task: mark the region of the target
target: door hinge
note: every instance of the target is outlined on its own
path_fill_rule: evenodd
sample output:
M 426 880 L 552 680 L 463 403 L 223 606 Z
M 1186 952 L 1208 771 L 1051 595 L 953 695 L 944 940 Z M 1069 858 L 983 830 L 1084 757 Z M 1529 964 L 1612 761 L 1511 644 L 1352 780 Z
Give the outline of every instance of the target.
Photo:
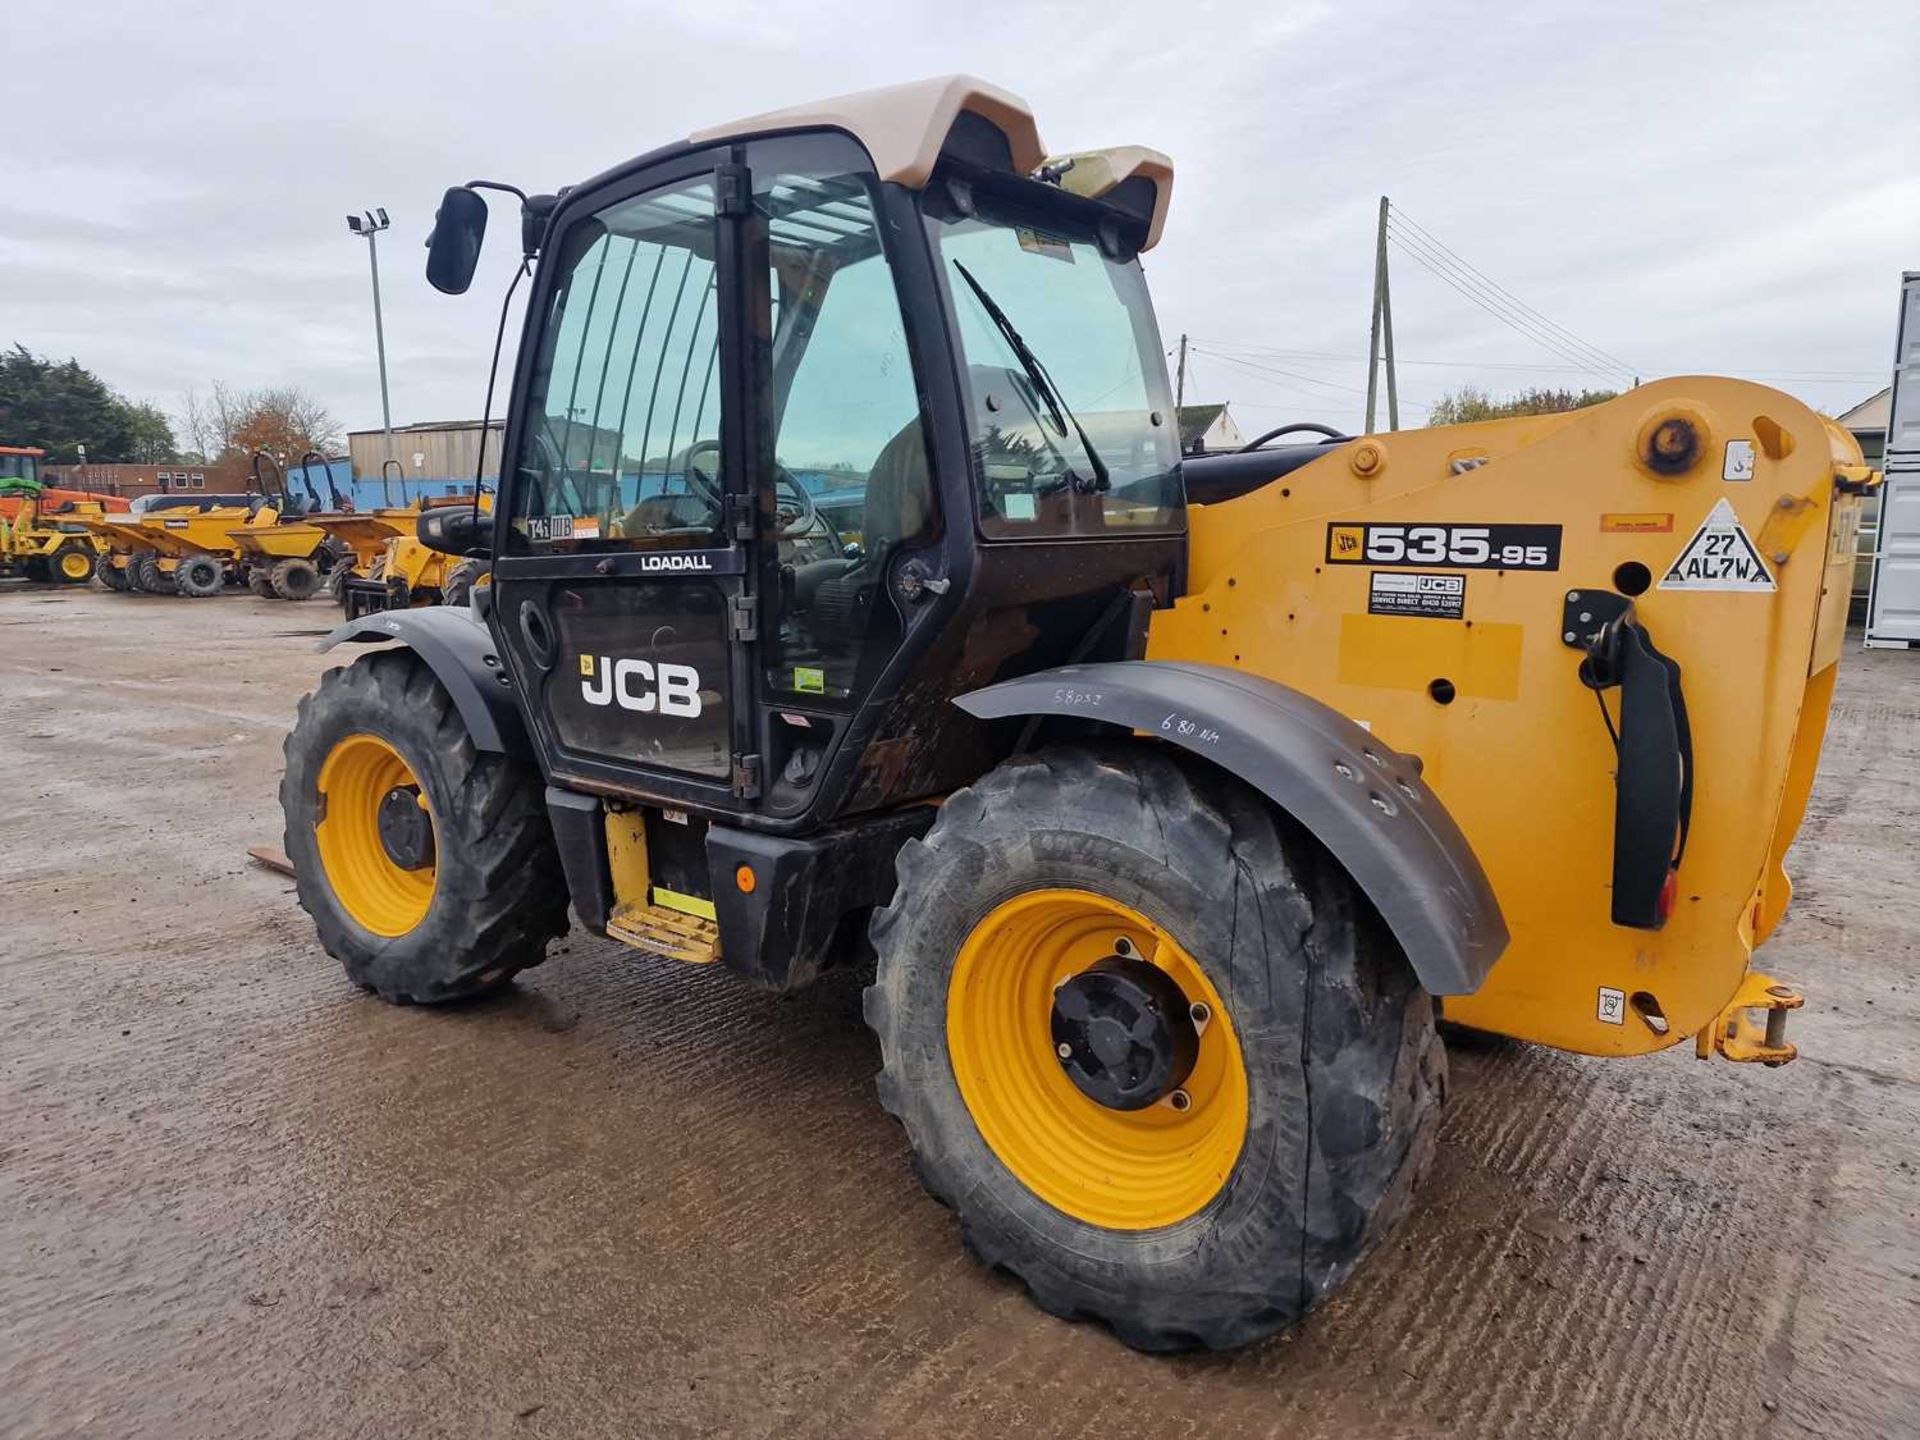
M 745 164 L 724 163 L 715 167 L 716 211 L 722 217 L 736 217 L 748 214 L 751 209 L 751 172 Z
M 762 761 L 759 754 L 734 755 L 730 779 L 731 793 L 737 798 L 751 800 L 760 797 Z
M 731 494 L 726 499 L 727 524 L 732 538 L 737 541 L 751 541 L 757 535 L 759 510 L 755 496 L 744 494 Z
M 734 595 L 729 597 L 729 617 L 732 636 L 735 640 L 745 642 L 757 639 L 757 617 L 755 597 L 750 595 Z

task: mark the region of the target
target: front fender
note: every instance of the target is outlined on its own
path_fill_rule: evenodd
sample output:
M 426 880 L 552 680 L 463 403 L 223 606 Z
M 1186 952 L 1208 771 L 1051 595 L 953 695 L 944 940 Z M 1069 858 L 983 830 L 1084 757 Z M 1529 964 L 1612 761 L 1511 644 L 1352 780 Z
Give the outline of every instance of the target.
M 532 746 L 490 631 L 464 606 L 429 606 L 413 609 L 379 612 L 346 622 L 333 630 L 316 646 L 322 653 L 344 643 L 394 642 L 414 650 L 448 690 L 477 749 L 532 757 Z
M 1258 790 L 1323 843 L 1373 903 L 1407 956 L 1424 988 L 1437 996 L 1473 993 L 1506 946 L 1509 937 L 1497 900 L 1467 840 L 1420 773 L 1419 761 L 1390 749 L 1345 716 L 1312 698 L 1272 681 L 1223 667 L 1179 662 L 1127 661 L 1060 667 L 959 696 L 955 703 L 977 718 L 1060 715 L 1149 734 L 1200 755 Z

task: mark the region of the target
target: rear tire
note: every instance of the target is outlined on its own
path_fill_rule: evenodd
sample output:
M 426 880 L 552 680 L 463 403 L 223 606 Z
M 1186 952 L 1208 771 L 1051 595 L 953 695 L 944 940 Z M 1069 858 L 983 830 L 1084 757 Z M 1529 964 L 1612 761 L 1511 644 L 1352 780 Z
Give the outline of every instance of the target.
M 320 573 L 312 562 L 303 558 L 287 558 L 276 562 L 270 573 L 272 591 L 281 598 L 290 601 L 304 601 L 312 598 L 320 586 Z
M 286 744 L 282 795 L 285 852 L 292 861 L 300 904 L 311 914 L 324 949 L 342 963 L 349 978 L 393 1003 L 441 1003 L 499 990 L 520 970 L 542 963 L 548 941 L 567 932 L 568 894 L 546 812 L 541 778 L 531 763 L 476 749 L 456 706 L 429 667 L 410 651 L 393 649 L 324 673 L 315 692 L 303 699 Z M 399 789 L 423 797 L 430 833 L 427 865 L 409 864 L 418 854 L 390 849 L 379 813 Z
M 246 570 L 246 584 L 250 592 L 259 598 L 272 599 L 278 598 L 274 589 L 269 571 L 264 566 L 252 565 Z
M 881 1101 L 905 1126 L 922 1183 L 959 1215 L 964 1243 L 985 1264 L 1015 1274 L 1050 1314 L 1103 1319 L 1127 1345 L 1150 1351 L 1241 1346 L 1295 1322 L 1337 1286 L 1404 1211 L 1432 1156 L 1445 1074 L 1430 1001 L 1372 908 L 1322 846 L 1240 783 L 1186 757 L 1134 745 L 1059 749 L 1010 761 L 949 798 L 924 841 L 908 842 L 897 859 L 898 891 L 872 924 L 879 968 L 865 1008 L 882 1048 Z M 1183 1088 L 1138 1111 L 1109 1108 L 1089 1097 L 1053 1054 L 1066 986 L 1102 948 L 1117 965 L 1132 934 L 1134 955 L 1177 980 L 1186 999 L 1216 1004 Z
M 114 566 L 108 558 L 103 556 L 99 559 L 95 572 L 95 581 L 104 589 L 111 592 L 122 593 L 128 592 L 132 587 L 126 572 Z
M 159 557 L 153 551 L 138 552 L 128 566 L 128 572 L 134 589 L 148 594 L 169 595 L 175 592 L 174 582 L 171 574 L 159 569 Z
M 94 576 L 98 555 L 88 544 L 65 543 L 49 557 L 47 563 L 50 578 L 56 583 L 77 586 L 87 584 Z
M 48 583 L 52 578 L 46 556 L 32 556 L 22 562 L 21 571 L 26 579 L 35 583 Z
M 194 598 L 204 598 L 219 594 L 224 584 L 224 567 L 218 559 L 208 554 L 195 554 L 182 559 L 173 572 L 174 588 L 179 595 Z

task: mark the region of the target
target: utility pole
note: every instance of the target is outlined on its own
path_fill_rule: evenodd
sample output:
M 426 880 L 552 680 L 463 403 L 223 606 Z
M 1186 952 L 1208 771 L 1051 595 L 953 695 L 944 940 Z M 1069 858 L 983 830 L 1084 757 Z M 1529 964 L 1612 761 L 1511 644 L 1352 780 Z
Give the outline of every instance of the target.
M 1370 332 L 1369 369 L 1364 427 L 1367 433 L 1374 433 L 1379 367 L 1384 347 L 1388 402 L 1389 430 L 1398 430 L 1397 376 L 1392 329 L 1387 242 L 1387 230 L 1390 205 L 1388 197 L 1382 195 L 1379 206 L 1376 245 L 1376 259 Z
M 386 464 L 394 463 L 393 440 L 384 345 L 383 325 L 377 263 L 377 234 L 389 227 L 388 215 L 383 207 L 357 215 L 347 216 L 347 222 L 350 230 L 368 241 L 371 273 L 379 375 L 383 414 L 383 428 L 385 440 Z M 389 507 L 392 503 L 384 465 L 381 478 L 383 498 Z
M 1184 402 L 1184 389 L 1187 365 L 1188 336 L 1183 332 L 1179 340 L 1176 385 L 1176 411 Z

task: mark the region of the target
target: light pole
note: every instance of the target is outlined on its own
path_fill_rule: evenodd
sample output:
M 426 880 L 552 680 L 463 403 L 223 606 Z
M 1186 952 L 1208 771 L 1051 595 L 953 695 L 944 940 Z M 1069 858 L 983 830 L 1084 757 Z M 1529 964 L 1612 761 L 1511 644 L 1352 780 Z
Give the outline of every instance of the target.
M 390 463 L 393 458 L 393 442 L 384 345 L 384 339 L 377 260 L 377 234 L 390 227 L 388 216 L 383 207 L 357 215 L 349 215 L 346 220 L 350 230 L 368 241 L 372 285 L 385 444 L 385 458 Z M 383 464 L 382 473 L 383 499 L 391 506 L 391 496 L 387 489 L 386 471 Z

